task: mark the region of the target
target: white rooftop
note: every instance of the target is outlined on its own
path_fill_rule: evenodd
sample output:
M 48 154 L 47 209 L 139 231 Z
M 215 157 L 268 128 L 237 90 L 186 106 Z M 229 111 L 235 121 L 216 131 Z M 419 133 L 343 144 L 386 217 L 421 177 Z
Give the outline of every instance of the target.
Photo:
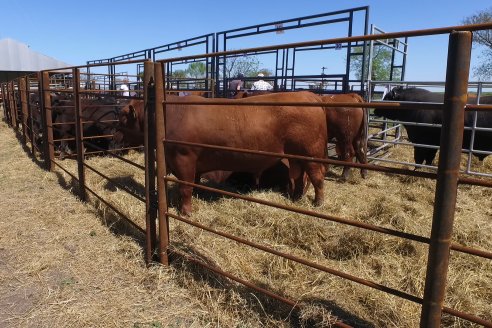
M 9 38 L 0 39 L 0 71 L 14 71 L 18 72 L 22 71 L 29 72 L 33 72 L 48 69 L 62 68 L 72 66 L 64 62 L 55 59 L 32 50 L 25 44 Z

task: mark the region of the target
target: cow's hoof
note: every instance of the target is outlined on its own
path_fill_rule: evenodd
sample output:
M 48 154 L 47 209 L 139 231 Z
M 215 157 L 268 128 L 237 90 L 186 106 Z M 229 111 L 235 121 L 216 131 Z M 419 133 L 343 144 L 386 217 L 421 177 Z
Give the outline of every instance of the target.
M 179 214 L 184 217 L 189 217 L 191 214 L 192 213 L 191 206 L 182 206 L 179 211 Z

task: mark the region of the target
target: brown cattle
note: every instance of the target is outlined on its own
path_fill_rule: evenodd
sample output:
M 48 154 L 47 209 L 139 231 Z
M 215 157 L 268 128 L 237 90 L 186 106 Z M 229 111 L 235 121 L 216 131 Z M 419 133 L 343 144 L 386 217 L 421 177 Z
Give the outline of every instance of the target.
M 83 142 L 85 147 L 90 150 L 111 149 L 112 133 L 118 119 L 118 112 L 121 105 L 117 103 L 115 99 L 111 97 L 107 98 L 82 99 L 81 104 L 82 109 L 81 119 L 83 123 L 83 137 L 95 137 Z M 54 126 L 53 130 L 55 139 L 61 139 L 60 154 L 60 158 L 64 158 L 65 154 L 72 152 L 74 142 L 68 142 L 67 139 L 74 138 L 75 134 L 75 109 L 73 99 L 65 100 L 56 99 L 52 105 L 52 109 Z
M 335 107 L 325 107 L 326 116 L 328 131 L 328 139 L 336 139 L 336 149 L 338 157 L 341 161 L 352 162 L 354 155 L 360 163 L 367 164 L 367 111 L 363 108 Z M 352 93 L 349 94 L 340 94 L 326 95 L 321 97 L 323 101 L 328 103 L 347 102 L 354 102 L 359 103 L 364 101 L 359 95 Z M 344 179 L 348 179 L 350 167 L 345 166 L 342 175 Z M 361 169 L 361 175 L 364 179 L 367 175 L 367 169 Z
M 182 96 L 191 96 L 189 95 L 204 97 L 208 97 L 210 93 L 209 91 L 195 90 L 191 90 L 187 91 L 168 91 L 167 94 L 172 95 L 184 97 Z
M 240 99 L 254 96 L 268 94 L 273 93 L 272 91 L 264 90 L 241 90 L 236 93 L 233 98 L 236 99 Z
M 340 160 L 351 162 L 355 155 L 360 163 L 367 164 L 367 114 L 365 109 L 361 108 L 333 107 L 325 107 L 328 132 L 328 140 L 335 140 L 337 154 Z M 364 101 L 358 94 L 351 93 L 349 94 L 340 94 L 326 95 L 321 97 L 323 102 L 354 102 L 359 103 Z M 247 98 L 261 94 L 267 94 L 272 91 L 257 91 L 255 92 L 241 91 L 234 97 L 237 99 Z M 350 167 L 343 167 L 342 177 L 346 180 L 349 176 Z M 367 169 L 361 169 L 361 175 L 364 179 L 367 175 Z
M 189 101 L 208 101 L 203 98 L 194 96 L 182 97 L 169 96 L 169 99 L 180 101 L 181 105 L 167 105 L 166 120 L 167 140 L 183 141 L 238 148 L 322 158 L 326 156 L 327 131 L 325 114 L 322 107 L 282 106 L 248 106 L 226 105 L 219 106 L 199 105 L 189 105 Z M 218 170 L 250 173 L 257 177 L 264 171 L 277 163 L 279 159 L 273 157 L 215 150 L 206 148 L 168 143 L 166 147 L 166 161 L 169 169 L 178 179 L 191 182 L 203 173 Z M 300 198 L 304 190 L 304 172 L 306 172 L 315 190 L 314 204 L 319 205 L 323 202 L 323 184 L 325 169 L 324 164 L 297 160 L 288 160 L 289 165 L 288 172 L 295 188 L 291 189 L 291 194 L 294 199 Z M 141 103 L 131 103 L 120 112 L 120 129 L 115 135 L 116 141 L 129 141 L 130 130 L 139 131 L 143 120 L 137 116 L 136 106 L 143 107 Z M 309 92 L 271 94 L 255 97 L 253 102 L 320 102 L 320 98 Z M 181 201 L 180 213 L 191 214 L 191 203 L 192 187 L 180 185 L 179 190 Z M 250 102 L 254 99 L 238 99 L 237 102 Z M 132 135 L 140 138 L 141 132 Z
M 287 160 L 281 160 L 276 164 L 263 172 L 257 182 L 255 177 L 249 173 L 218 170 L 203 173 L 200 177 L 210 182 L 221 184 L 227 183 L 240 188 L 252 189 L 256 187 L 262 189 L 271 189 L 286 194 L 292 193 L 292 182 L 289 177 L 289 166 Z M 118 144 L 133 147 L 144 145 L 144 102 L 141 100 L 132 100 L 128 106 L 122 109 L 119 115 L 119 119 L 120 123 L 114 136 L 115 143 Z M 307 190 L 307 177 L 305 177 L 303 195 Z

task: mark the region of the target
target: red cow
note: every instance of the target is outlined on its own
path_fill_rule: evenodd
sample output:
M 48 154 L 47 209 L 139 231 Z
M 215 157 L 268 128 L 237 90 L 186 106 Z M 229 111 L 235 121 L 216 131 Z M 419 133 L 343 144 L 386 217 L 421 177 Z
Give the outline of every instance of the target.
M 361 108 L 331 107 L 325 107 L 328 132 L 328 140 L 335 140 L 337 154 L 340 160 L 348 162 L 352 162 L 355 155 L 360 163 L 367 164 L 367 114 L 365 109 Z M 322 96 L 321 98 L 323 102 L 354 102 L 359 103 L 364 101 L 358 94 L 351 93 L 349 94 L 337 94 Z M 259 91 L 255 92 L 239 91 L 235 97 L 237 99 L 247 98 L 261 94 L 267 94 L 271 91 Z M 350 167 L 344 167 L 342 175 L 345 180 L 348 179 Z M 367 169 L 361 169 L 361 175 L 364 179 L 367 175 Z
M 326 116 L 328 131 L 328 140 L 332 139 L 336 139 L 336 149 L 339 159 L 348 162 L 352 162 L 354 155 L 360 163 L 367 164 L 367 111 L 362 108 L 336 107 L 325 107 Z M 328 103 L 347 102 L 354 102 L 359 103 L 364 101 L 359 95 L 352 93 L 349 94 L 340 94 L 326 95 L 321 97 L 323 101 Z M 342 175 L 345 180 L 349 177 L 349 173 L 350 167 L 345 166 Z M 361 175 L 364 179 L 367 175 L 367 169 L 361 169 Z
M 325 114 L 322 107 L 280 106 L 247 106 L 225 105 L 220 106 L 198 105 L 189 105 L 189 101 L 208 101 L 203 98 L 194 96 L 182 97 L 169 96 L 169 99 L 180 101 L 180 105 L 167 105 L 166 120 L 167 140 L 183 141 L 238 148 L 322 158 L 326 156 L 327 131 Z M 279 158 L 233 152 L 221 152 L 211 149 L 168 143 L 166 147 L 166 161 L 170 170 L 178 179 L 191 182 L 203 173 L 218 170 L 250 173 L 257 177 L 264 171 L 278 163 Z M 288 160 L 289 166 L 288 171 L 294 187 L 290 189 L 292 198 L 297 199 L 301 197 L 304 191 L 304 171 L 315 188 L 315 206 L 323 203 L 323 186 L 325 167 L 320 163 Z M 137 113 L 135 105 L 142 107 L 142 105 L 131 103 L 120 112 L 120 128 L 115 135 L 115 141 L 131 143 L 130 135 L 134 137 L 141 133 L 142 120 Z M 270 94 L 254 97 L 254 102 L 320 102 L 319 97 L 309 92 Z M 185 215 L 191 213 L 191 203 L 192 187 L 180 185 L 179 190 L 182 202 L 180 212 Z M 251 102 L 253 99 L 238 99 L 237 102 Z M 129 131 L 138 131 L 136 134 Z

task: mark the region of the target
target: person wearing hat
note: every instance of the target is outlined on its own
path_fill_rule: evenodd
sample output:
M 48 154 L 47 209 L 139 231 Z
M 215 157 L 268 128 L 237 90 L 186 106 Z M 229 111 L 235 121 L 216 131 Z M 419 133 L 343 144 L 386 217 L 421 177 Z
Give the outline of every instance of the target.
M 243 89 L 244 82 L 243 81 L 244 75 L 241 73 L 239 73 L 236 78 L 230 81 L 229 85 L 230 97 L 233 98 L 238 92 L 239 91 Z
M 269 91 L 273 89 L 273 86 L 269 83 L 260 78 L 264 77 L 264 75 L 263 73 L 259 73 L 257 76 L 261 79 L 253 83 L 251 90 L 265 91 Z
M 121 91 L 121 95 L 124 96 L 128 97 L 130 95 L 129 90 L 128 81 L 129 83 L 129 81 L 126 77 L 123 81 L 123 84 L 120 85 L 119 90 Z

